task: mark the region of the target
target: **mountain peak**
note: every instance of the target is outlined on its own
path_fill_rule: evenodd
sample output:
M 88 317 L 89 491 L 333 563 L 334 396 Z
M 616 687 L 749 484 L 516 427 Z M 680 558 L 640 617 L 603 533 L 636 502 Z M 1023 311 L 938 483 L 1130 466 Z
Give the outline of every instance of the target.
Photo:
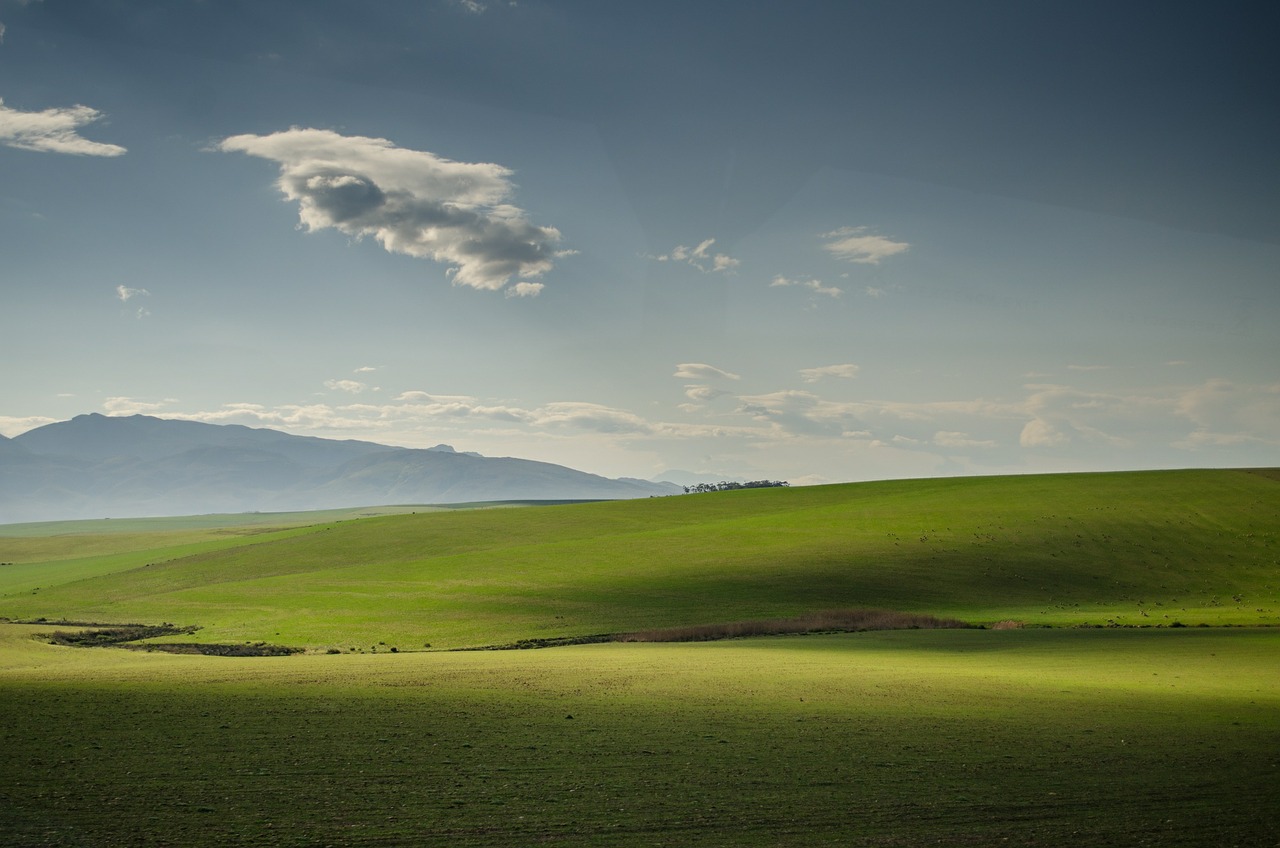
M 393 503 L 448 503 L 513 500 L 597 500 L 675 494 L 679 487 L 636 480 L 612 480 L 550 463 L 508 458 L 489 458 L 442 443 L 428 449 L 409 449 L 353 440 L 342 441 L 289 434 L 265 428 L 157 418 L 143 415 L 113 416 L 91 413 L 31 430 L 0 443 L 0 523 L 86 517 L 191 514 L 214 512 L 284 511 Z

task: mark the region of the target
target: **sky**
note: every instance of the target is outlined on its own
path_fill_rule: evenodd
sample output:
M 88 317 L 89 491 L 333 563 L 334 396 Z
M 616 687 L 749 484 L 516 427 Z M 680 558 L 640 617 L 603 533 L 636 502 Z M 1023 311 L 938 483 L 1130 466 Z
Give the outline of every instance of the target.
M 297 434 L 535 458 L 609 476 L 704 481 L 778 479 L 798 484 L 953 475 L 1280 465 L 1280 63 L 1280 7 L 1267 3 L 865 2 L 426 0 L 380 2 L 153 0 L 0 0 L 0 435 L 94 412 L 264 426 Z

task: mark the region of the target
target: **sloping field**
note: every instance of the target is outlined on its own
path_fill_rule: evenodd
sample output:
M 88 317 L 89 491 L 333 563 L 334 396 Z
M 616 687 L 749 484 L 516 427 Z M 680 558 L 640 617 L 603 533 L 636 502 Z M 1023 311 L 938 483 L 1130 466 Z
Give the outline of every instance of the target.
M 0 589 L 0 616 L 17 619 L 172 622 L 203 627 L 195 638 L 216 642 L 259 641 L 318 648 L 409 650 L 507 643 L 511 641 L 789 616 L 831 608 L 872 607 L 949 616 L 984 624 L 1010 618 L 1036 625 L 1280 624 L 1280 480 L 1242 471 L 1180 471 L 902 481 L 781 490 L 775 489 L 528 509 L 394 515 L 240 535 L 229 529 L 207 530 L 187 548 L 162 534 L 137 533 L 1 539 Z
M 312 647 L 308 655 L 267 658 L 192 656 L 48 644 L 54 625 L 0 624 L 0 832 L 12 846 L 827 846 L 1246 846 L 1280 844 L 1280 631 L 1280 581 L 1280 480 L 1246 471 L 1199 471 L 893 482 L 522 509 L 369 517 L 304 526 L 205 522 L 1 539 L 0 617 L 202 624 L 196 637 L 215 642 L 258 640 Z M 671 644 L 598 644 L 535 651 L 449 652 L 420 649 L 729 621 L 870 606 L 992 622 L 1006 618 L 1061 626 L 1015 630 L 921 630 Z

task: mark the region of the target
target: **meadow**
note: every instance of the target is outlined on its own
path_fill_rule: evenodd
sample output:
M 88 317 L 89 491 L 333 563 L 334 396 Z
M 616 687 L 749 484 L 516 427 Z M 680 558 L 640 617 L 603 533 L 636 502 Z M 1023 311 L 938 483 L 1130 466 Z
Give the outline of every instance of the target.
M 33 622 L 0 625 L 0 736 L 8 765 L 0 779 L 0 827 L 16 845 L 1051 845 L 1280 845 L 1280 552 L 1280 481 L 1262 472 L 1200 471 L 914 481 L 710 494 L 635 502 L 430 513 L 200 526 L 198 520 L 53 535 L 1 533 L 0 613 L 9 619 L 200 624 L 185 640 L 277 642 L 309 649 L 290 657 L 230 658 L 54 646 L 39 638 L 61 627 Z M 757 638 L 686 644 L 609 643 L 524 651 L 447 651 L 538 638 L 790 616 L 850 606 L 946 615 L 985 625 L 1016 618 L 1023 629 L 914 630 Z

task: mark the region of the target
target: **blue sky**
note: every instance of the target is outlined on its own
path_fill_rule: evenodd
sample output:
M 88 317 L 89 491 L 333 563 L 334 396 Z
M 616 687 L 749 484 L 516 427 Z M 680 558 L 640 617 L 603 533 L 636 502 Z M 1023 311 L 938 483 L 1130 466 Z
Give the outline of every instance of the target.
M 404 2 L 383 3 L 0 0 L 0 330 L 5 341 L 0 432 L 9 436 L 84 412 L 141 413 L 422 447 L 447 442 L 462 450 L 547 460 L 611 476 L 776 479 L 811 482 L 939 475 L 1169 467 L 1280 465 L 1280 113 L 1275 104 L 1277 12 L 1265 3 L 1162 4 L 1158 12 L 1106 3 Z

